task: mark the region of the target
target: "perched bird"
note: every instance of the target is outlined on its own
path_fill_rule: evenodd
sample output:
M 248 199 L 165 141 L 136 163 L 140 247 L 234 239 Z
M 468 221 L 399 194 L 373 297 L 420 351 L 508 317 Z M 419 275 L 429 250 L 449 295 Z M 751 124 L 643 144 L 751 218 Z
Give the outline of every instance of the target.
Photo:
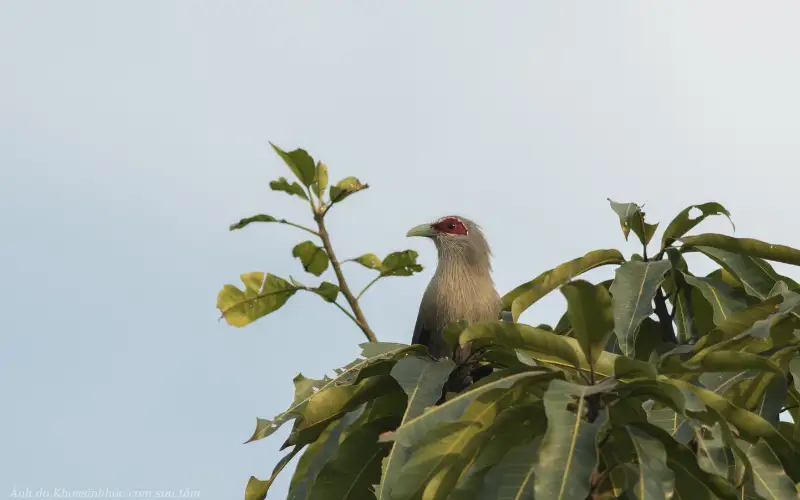
M 438 251 L 438 265 L 422 299 L 411 343 L 427 345 L 430 355 L 437 358 L 450 357 L 457 363 L 464 363 L 469 354 L 469 348 L 461 348 L 455 352 L 443 341 L 442 330 L 451 322 L 464 320 L 470 323 L 499 319 L 501 308 L 500 298 L 491 277 L 490 248 L 479 226 L 466 218 L 455 216 L 445 216 L 431 223 L 419 225 L 408 231 L 407 236 L 427 237 L 433 240 Z

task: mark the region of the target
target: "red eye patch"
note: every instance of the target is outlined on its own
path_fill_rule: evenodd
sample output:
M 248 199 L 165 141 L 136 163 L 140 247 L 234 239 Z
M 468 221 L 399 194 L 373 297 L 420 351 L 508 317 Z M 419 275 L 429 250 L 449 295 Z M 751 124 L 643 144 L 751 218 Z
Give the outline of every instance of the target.
M 468 230 L 462 221 L 456 217 L 450 216 L 441 219 L 433 224 L 432 227 L 438 231 L 443 233 L 463 235 L 468 235 Z

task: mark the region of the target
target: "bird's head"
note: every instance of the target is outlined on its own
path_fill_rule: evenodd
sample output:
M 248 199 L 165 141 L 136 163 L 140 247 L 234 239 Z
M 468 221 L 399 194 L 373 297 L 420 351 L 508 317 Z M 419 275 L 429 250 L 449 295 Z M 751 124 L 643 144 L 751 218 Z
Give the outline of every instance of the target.
M 438 219 L 432 222 L 416 226 L 407 232 L 407 237 L 426 237 L 433 240 L 438 250 L 440 260 L 465 260 L 468 264 L 476 266 L 483 266 L 487 271 L 491 271 L 490 257 L 491 253 L 488 243 L 479 226 L 471 220 L 459 216 L 449 215 Z

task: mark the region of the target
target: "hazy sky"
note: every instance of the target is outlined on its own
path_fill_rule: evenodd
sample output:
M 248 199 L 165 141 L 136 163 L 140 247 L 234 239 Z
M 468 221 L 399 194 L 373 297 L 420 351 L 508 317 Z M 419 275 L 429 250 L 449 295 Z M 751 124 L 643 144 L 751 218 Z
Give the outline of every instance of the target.
M 501 293 L 553 266 L 596 248 L 620 248 L 627 254 L 640 249 L 625 244 L 606 198 L 646 203 L 648 216 L 664 225 L 685 205 L 715 200 L 729 207 L 740 235 L 799 247 L 800 115 L 800 5 L 796 2 L 499 2 L 6 1 L 0 0 L 0 335 L 0 497 L 17 488 L 193 489 L 209 500 L 241 498 L 248 476 L 268 477 L 289 427 L 271 438 L 243 446 L 259 417 L 271 418 L 290 404 L 295 373 L 316 377 L 355 358 L 363 338 L 344 315 L 313 296 L 297 295 L 280 311 L 242 330 L 217 321 L 216 294 L 225 283 L 239 284 L 239 273 L 264 270 L 314 283 L 291 256 L 292 245 L 307 238 L 291 228 L 265 225 L 230 234 L 228 223 L 258 212 L 309 222 L 305 204 L 268 188 L 269 181 L 290 174 L 267 144 L 305 148 L 328 164 L 334 180 L 353 174 L 373 186 L 332 211 L 329 224 L 340 257 L 415 248 L 426 268 L 421 276 L 387 280 L 372 288 L 362 301 L 366 315 L 381 340 L 409 342 L 420 298 L 436 263 L 431 242 L 404 238 L 409 227 L 452 212 L 481 222 L 494 250 L 495 279 Z M 527 312 L 522 321 L 535 323 L 556 321 L 564 300 L 556 293 Z M 371 277 L 367 271 L 346 268 L 356 289 Z M 286 471 L 269 498 L 283 498 L 291 471 Z M 731 231 L 723 219 L 703 226 L 710 231 Z

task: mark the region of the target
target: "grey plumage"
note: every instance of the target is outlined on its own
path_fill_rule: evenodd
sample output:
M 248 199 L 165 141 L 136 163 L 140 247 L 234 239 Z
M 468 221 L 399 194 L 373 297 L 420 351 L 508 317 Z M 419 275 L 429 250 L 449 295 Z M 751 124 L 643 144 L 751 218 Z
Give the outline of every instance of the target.
M 422 299 L 411 343 L 426 345 L 431 355 L 438 358 L 450 357 L 460 364 L 469 355 L 466 348 L 453 353 L 442 337 L 442 331 L 447 324 L 465 319 L 468 323 L 499 319 L 501 307 L 500 299 L 491 277 L 491 250 L 479 226 L 471 220 L 457 216 L 448 216 L 428 224 L 418 226 L 409 231 L 408 235 L 430 237 L 434 242 L 438 252 L 438 265 Z

